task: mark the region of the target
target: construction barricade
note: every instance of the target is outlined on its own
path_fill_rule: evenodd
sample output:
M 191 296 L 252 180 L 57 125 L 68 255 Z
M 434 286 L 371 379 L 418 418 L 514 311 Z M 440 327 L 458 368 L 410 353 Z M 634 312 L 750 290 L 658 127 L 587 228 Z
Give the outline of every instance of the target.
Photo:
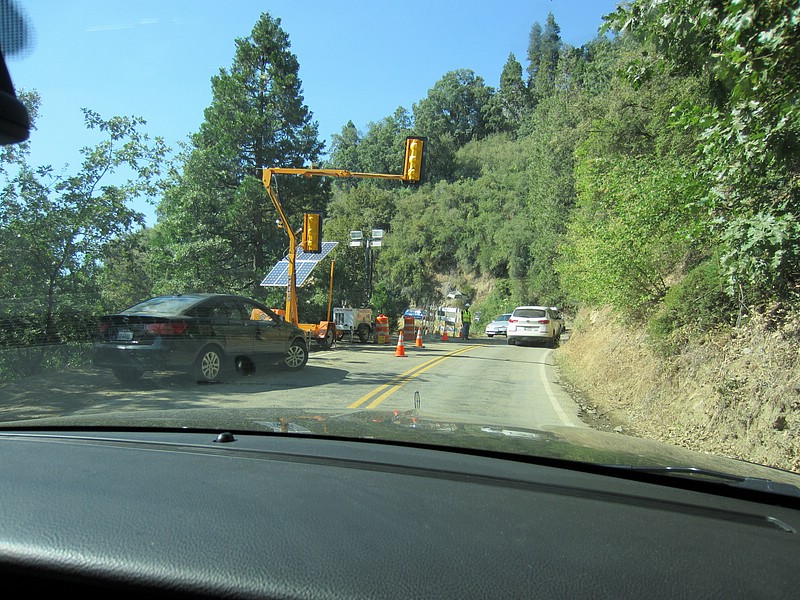
M 377 344 L 390 344 L 389 331 L 389 319 L 386 315 L 382 314 L 376 318 L 376 325 L 375 332 Z

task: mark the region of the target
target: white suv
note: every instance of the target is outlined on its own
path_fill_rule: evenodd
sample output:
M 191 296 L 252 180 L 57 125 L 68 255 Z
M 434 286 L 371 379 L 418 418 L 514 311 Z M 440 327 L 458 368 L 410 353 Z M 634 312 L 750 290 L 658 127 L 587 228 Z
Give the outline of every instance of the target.
M 555 347 L 558 343 L 561 333 L 561 322 L 559 316 L 551 307 L 541 306 L 521 306 L 514 309 L 508 322 L 507 337 L 507 343 L 511 345 L 528 342 L 545 341 L 551 347 Z

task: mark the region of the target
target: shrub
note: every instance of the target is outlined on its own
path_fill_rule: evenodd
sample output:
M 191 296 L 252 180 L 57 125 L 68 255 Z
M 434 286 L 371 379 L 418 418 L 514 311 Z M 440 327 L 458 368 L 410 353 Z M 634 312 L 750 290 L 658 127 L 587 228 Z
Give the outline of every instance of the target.
M 665 295 L 658 309 L 649 320 L 648 331 L 656 345 L 665 351 L 671 352 L 667 340 L 674 331 L 688 325 L 701 329 L 706 329 L 722 323 L 728 323 L 735 313 L 734 303 L 726 291 L 726 279 L 717 260 L 713 258 L 701 262 L 689 271 L 680 282 L 670 288 Z

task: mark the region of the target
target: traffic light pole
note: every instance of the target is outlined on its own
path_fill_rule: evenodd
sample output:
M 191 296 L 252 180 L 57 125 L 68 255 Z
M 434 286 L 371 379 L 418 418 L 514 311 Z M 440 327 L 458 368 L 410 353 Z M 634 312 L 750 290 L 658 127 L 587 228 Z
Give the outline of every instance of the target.
M 262 181 L 269 196 L 280 217 L 281 225 L 289 238 L 288 269 L 287 275 L 288 283 L 286 291 L 285 308 L 285 320 L 297 325 L 299 321 L 297 308 L 296 285 L 296 262 L 297 234 L 293 230 L 283 209 L 272 185 L 272 170 L 264 169 L 262 176 Z
M 312 166 L 308 168 L 263 168 L 262 173 L 262 182 L 271 200 L 279 215 L 282 227 L 286 232 L 289 238 L 288 273 L 288 281 L 286 297 L 286 320 L 295 324 L 299 322 L 297 306 L 296 283 L 296 269 L 297 233 L 291 227 L 285 214 L 272 184 L 273 176 L 278 174 L 295 175 L 310 177 L 318 176 L 348 178 L 366 178 L 401 181 L 407 183 L 416 184 L 420 182 L 423 168 L 424 149 L 427 142 L 427 138 L 415 137 L 407 137 L 405 145 L 405 152 L 403 174 L 384 174 L 353 172 L 342 169 L 317 169 Z

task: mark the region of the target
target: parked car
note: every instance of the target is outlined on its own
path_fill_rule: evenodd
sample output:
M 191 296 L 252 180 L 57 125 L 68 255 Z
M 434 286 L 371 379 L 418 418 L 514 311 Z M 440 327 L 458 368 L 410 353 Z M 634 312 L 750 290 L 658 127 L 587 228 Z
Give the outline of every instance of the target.
M 485 332 L 488 337 L 492 337 L 495 335 L 507 335 L 508 321 L 511 315 L 510 313 L 500 315 L 486 326 Z
M 279 363 L 285 368 L 293 370 L 302 368 L 308 360 L 308 350 L 303 331 L 261 303 L 245 297 L 222 294 L 187 294 L 155 297 L 115 314 L 102 317 L 99 322 L 94 347 L 94 365 L 110 368 L 121 382 L 131 382 L 140 378 L 148 370 L 179 370 L 187 372 L 199 381 L 216 381 L 233 368 L 249 373 L 260 365 Z
M 507 335 L 507 341 L 509 345 L 541 341 L 545 341 L 551 347 L 555 347 L 559 340 L 561 332 L 561 323 L 551 307 L 541 306 L 521 306 L 514 309 L 509 320 Z

